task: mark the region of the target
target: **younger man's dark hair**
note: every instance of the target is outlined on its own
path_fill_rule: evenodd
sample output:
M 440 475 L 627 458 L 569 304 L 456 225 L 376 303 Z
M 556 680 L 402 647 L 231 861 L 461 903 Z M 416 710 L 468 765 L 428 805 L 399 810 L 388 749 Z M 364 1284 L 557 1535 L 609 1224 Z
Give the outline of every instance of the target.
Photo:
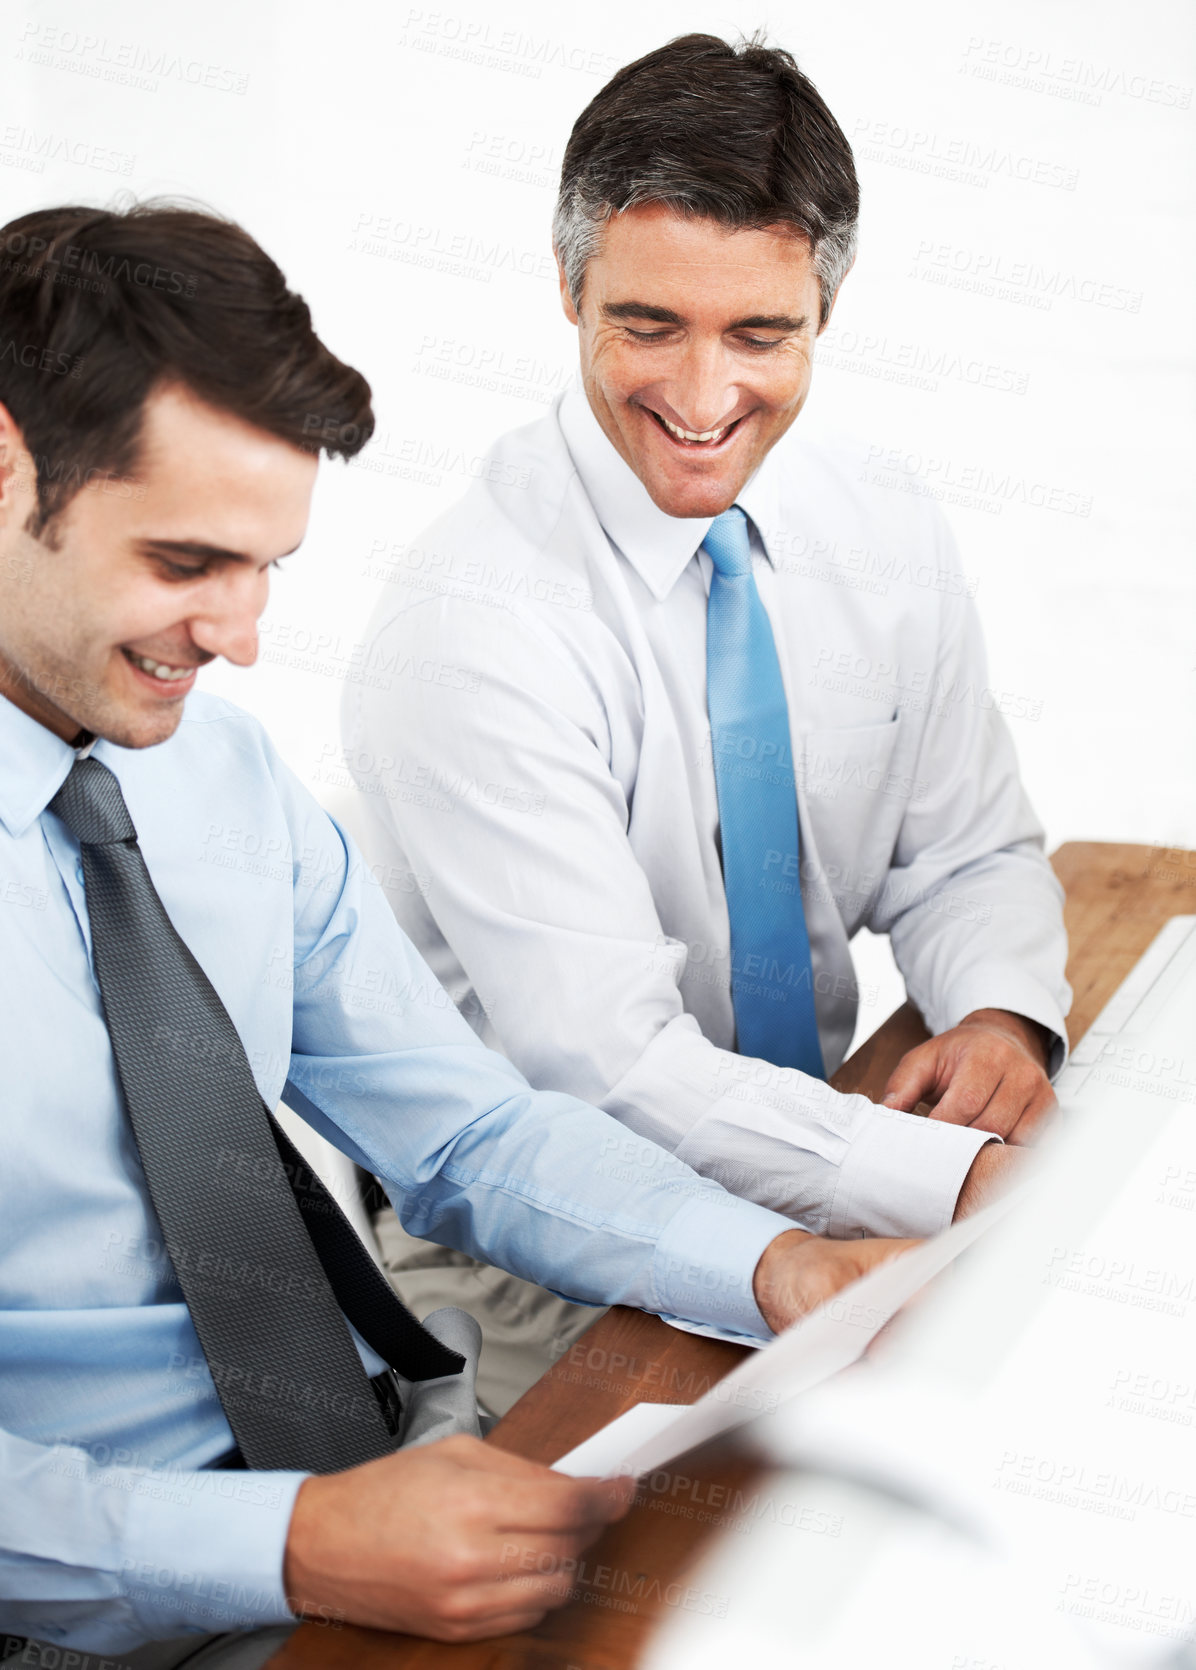
M 158 386 L 177 381 L 202 400 L 302 449 L 350 458 L 366 444 L 374 428 L 369 386 L 361 374 L 336 358 L 315 335 L 306 303 L 289 289 L 279 268 L 241 226 L 193 207 L 148 201 L 120 211 L 67 206 L 28 213 L 0 229 L 0 399 L 20 429 L 37 471 L 38 510 L 29 531 L 37 536 L 87 482 L 135 470 L 146 398 Z

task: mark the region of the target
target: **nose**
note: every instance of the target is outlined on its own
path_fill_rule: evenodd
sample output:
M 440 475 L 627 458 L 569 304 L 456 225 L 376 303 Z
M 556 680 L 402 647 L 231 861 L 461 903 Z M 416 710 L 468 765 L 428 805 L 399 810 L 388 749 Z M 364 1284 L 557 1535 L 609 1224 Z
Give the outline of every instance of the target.
M 722 342 L 698 339 L 687 345 L 680 363 L 665 392 L 682 425 L 695 433 L 701 433 L 719 426 L 733 412 L 739 401 L 739 391 L 736 381 L 737 368 Z
M 190 636 L 197 647 L 215 656 L 222 656 L 236 666 L 250 666 L 256 661 L 258 650 L 257 622 L 266 604 L 269 587 L 268 570 L 238 566 L 213 577 L 211 589 L 205 592 L 201 607 L 189 620 Z

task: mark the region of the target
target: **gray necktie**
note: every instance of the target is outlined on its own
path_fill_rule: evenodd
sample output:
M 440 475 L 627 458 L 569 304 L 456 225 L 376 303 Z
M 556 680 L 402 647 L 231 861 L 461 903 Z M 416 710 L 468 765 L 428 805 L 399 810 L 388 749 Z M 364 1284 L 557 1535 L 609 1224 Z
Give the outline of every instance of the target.
M 426 1332 L 396 1297 L 332 1199 L 270 1119 L 235 1027 L 209 980 L 171 922 L 148 873 L 118 781 L 100 761 L 78 759 L 50 807 L 80 842 L 95 971 L 124 1099 L 163 1237 L 233 1434 L 248 1467 L 332 1472 L 390 1453 L 395 1445 L 340 1308 L 381 1356 L 410 1380 L 424 1380 L 457 1372 L 463 1359 Z

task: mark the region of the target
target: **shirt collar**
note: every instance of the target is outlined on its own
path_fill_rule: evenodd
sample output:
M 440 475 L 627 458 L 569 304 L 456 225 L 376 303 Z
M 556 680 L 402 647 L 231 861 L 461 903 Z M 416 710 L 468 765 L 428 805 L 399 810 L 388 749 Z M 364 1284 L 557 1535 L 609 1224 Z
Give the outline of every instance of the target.
M 76 758 L 75 749 L 6 698 L 0 695 L 0 821 L 14 838 L 22 836 L 41 814 L 62 785 Z
M 560 427 L 581 481 L 605 533 L 639 575 L 657 601 L 663 601 L 703 542 L 713 518 L 671 518 L 654 503 L 646 488 L 606 436 L 592 410 L 580 378 L 567 389 L 559 409 Z M 755 524 L 767 556 L 766 530 L 777 528 L 777 483 L 771 452 L 736 499 Z

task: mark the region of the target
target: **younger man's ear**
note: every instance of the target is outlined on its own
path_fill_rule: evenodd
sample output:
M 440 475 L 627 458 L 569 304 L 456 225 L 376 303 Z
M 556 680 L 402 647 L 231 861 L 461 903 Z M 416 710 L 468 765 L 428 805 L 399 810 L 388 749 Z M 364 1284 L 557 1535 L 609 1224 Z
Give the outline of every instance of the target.
M 7 524 L 15 514 L 24 522 L 33 506 L 36 498 L 36 483 L 33 461 L 24 440 L 23 434 L 7 407 L 0 402 L 0 524 Z

